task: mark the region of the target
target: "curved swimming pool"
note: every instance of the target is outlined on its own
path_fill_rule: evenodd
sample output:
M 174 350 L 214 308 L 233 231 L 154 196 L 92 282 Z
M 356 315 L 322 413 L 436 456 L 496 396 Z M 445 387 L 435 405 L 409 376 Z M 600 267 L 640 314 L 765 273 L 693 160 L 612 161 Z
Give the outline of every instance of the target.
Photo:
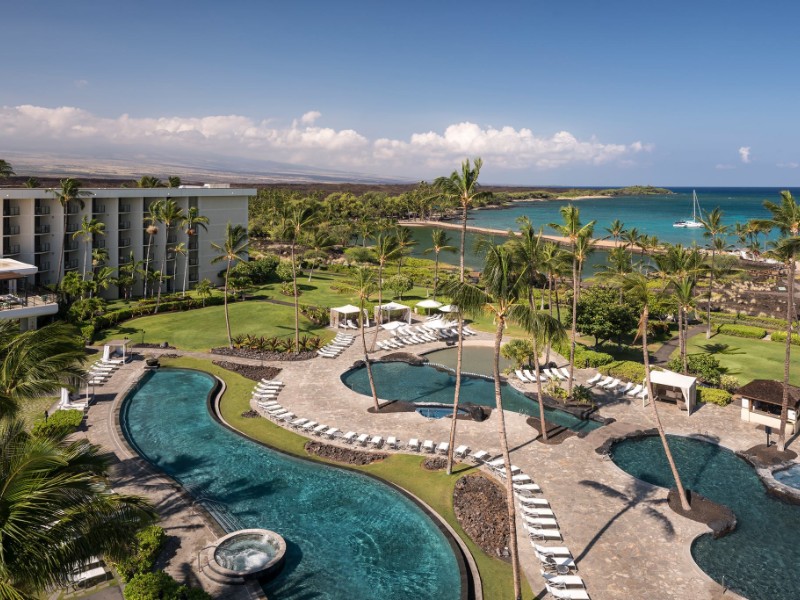
M 430 366 L 417 366 L 402 362 L 378 362 L 372 365 L 373 376 L 379 397 L 386 400 L 399 400 L 411 402 L 430 402 L 452 405 L 455 385 L 455 376 Z M 478 377 L 462 376 L 461 399 L 460 404 L 473 404 L 495 408 L 494 382 Z M 508 384 L 502 384 L 502 394 L 504 409 L 535 417 L 539 417 L 539 406 L 536 400 L 528 398 Z M 591 431 L 603 425 L 598 421 L 580 419 L 569 413 L 546 407 L 545 414 L 548 421 L 575 431 Z M 356 392 L 366 395 L 371 395 L 366 368 L 360 367 L 345 372 L 342 376 L 343 383 Z
M 735 532 L 716 540 L 708 533 L 696 539 L 692 545 L 692 555 L 701 569 L 719 583 L 724 582 L 728 587 L 751 600 L 773 600 L 777 598 L 800 598 L 800 580 L 795 572 L 800 562 L 800 507 L 787 504 L 769 495 L 752 467 L 732 452 L 718 445 L 690 438 L 667 436 L 684 485 L 710 499 L 731 508 L 736 515 L 738 523 Z M 635 477 L 662 487 L 672 487 L 674 483 L 659 437 L 650 437 L 625 440 L 612 447 L 613 462 Z
M 151 374 L 125 401 L 120 417 L 125 436 L 141 455 L 178 481 L 217 516 L 226 529 L 265 528 L 278 532 L 287 542 L 286 562 L 281 574 L 263 586 L 270 598 L 307 599 L 439 598 L 453 600 L 461 598 L 462 583 L 458 563 L 448 540 L 434 522 L 413 502 L 387 485 L 362 474 L 298 459 L 264 447 L 228 430 L 210 416 L 206 400 L 216 381 L 200 371 L 165 369 Z

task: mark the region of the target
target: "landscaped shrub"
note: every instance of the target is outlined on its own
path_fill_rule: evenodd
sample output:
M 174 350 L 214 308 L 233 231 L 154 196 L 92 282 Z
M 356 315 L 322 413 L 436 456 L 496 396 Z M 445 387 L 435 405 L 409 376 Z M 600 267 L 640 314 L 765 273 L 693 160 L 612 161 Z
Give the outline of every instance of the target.
M 767 335 L 767 331 L 762 328 L 747 325 L 731 324 L 722 324 L 717 329 L 718 332 L 722 334 L 745 338 L 756 339 L 762 339 Z
M 231 270 L 230 275 L 236 277 L 248 277 L 254 284 L 259 285 L 268 283 L 276 279 L 276 272 L 280 259 L 274 255 L 268 254 L 259 259 L 237 263 Z
M 726 391 L 730 392 L 734 392 L 740 387 L 740 383 L 737 377 L 730 375 L 721 375 L 719 385 L 720 388 Z
M 588 404 L 592 402 L 592 392 L 590 388 L 586 386 L 581 385 L 577 385 L 573 387 L 573 401 L 574 401 L 580 404 Z
M 778 342 L 785 342 L 786 338 L 786 331 L 774 331 L 770 337 L 771 341 Z M 791 344 L 800 346 L 800 334 L 792 333 Z
M 46 421 L 42 418 L 35 421 L 32 430 L 32 435 L 39 437 L 61 437 L 74 431 L 80 426 L 84 415 L 82 410 L 59 410 L 50 415 Z
M 663 321 L 648 321 L 648 335 L 655 336 L 666 336 L 670 335 L 670 323 Z
M 730 392 L 720 389 L 715 388 L 697 387 L 697 398 L 698 402 L 709 403 L 715 404 L 721 406 L 726 406 L 732 401 L 732 395 Z
M 136 575 L 150 572 L 153 567 L 164 542 L 165 534 L 163 528 L 157 525 L 153 525 L 144 529 L 136 534 L 136 546 L 133 550 L 130 556 L 117 563 L 116 567 L 123 581 L 129 581 Z
M 357 246 L 355 247 L 347 248 L 344 252 L 344 258 L 350 263 L 370 263 L 375 262 L 375 254 L 368 248 Z
M 276 275 L 280 281 L 287 282 L 291 282 L 293 278 L 292 265 L 290 261 L 281 261 L 277 266 L 275 271 Z M 296 276 L 298 279 L 301 277 L 301 273 L 300 269 L 296 268 L 295 270 Z
M 609 354 L 591 350 L 580 344 L 576 344 L 575 353 L 575 364 L 576 368 L 595 368 L 612 362 L 615 359 Z M 554 350 L 566 358 L 569 358 L 570 348 L 569 343 L 564 343 L 553 347 Z
M 285 353 L 294 352 L 294 341 L 293 337 L 274 337 L 259 336 L 248 334 L 241 334 L 233 337 L 232 341 L 234 348 L 258 351 L 261 352 L 272 352 Z M 303 335 L 299 339 L 299 343 L 300 351 L 314 351 L 318 349 L 322 346 L 322 341 L 320 337 Z
M 722 375 L 725 374 L 725 370 L 720 364 L 718 359 L 709 354 L 692 354 L 687 356 L 687 364 L 689 374 L 698 377 L 707 383 L 714 386 L 718 386 Z M 680 356 L 675 355 L 668 363 L 666 369 L 678 372 L 682 371 Z
M 713 325 L 726 324 L 738 324 L 762 327 L 768 330 L 780 330 L 786 328 L 786 321 L 782 319 L 764 316 L 752 316 L 742 313 L 732 313 L 712 312 L 711 320 Z M 704 320 L 706 316 L 703 312 L 700 317 Z
M 123 595 L 126 600 L 213 600 L 212 596 L 200 589 L 179 584 L 174 578 L 162 571 L 151 573 L 144 573 L 134 576 L 124 589 Z
M 615 361 L 599 367 L 598 371 L 604 375 L 618 378 L 625 381 L 636 382 L 638 383 L 643 381 L 645 376 L 644 364 L 633 361 Z

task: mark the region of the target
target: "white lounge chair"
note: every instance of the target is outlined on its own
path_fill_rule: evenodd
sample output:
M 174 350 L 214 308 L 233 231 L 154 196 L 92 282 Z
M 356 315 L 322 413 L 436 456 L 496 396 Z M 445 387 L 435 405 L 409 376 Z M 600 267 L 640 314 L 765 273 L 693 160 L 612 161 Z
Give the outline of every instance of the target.
M 548 540 L 553 539 L 562 540 L 561 532 L 557 529 L 549 528 L 539 528 L 526 525 L 526 529 L 531 537 L 535 540 L 537 539 L 542 540 Z
M 541 373 L 546 376 L 549 380 L 557 380 L 558 378 L 549 368 L 541 369 Z
M 270 413 L 276 412 L 284 408 L 279 404 L 275 404 L 275 405 L 271 407 L 266 409 L 267 412 Z
M 512 482 L 516 484 L 523 484 L 532 482 L 531 478 L 528 474 L 520 473 L 516 475 L 512 475 Z
M 641 384 L 636 384 L 632 389 L 628 391 L 625 395 L 631 397 L 636 397 L 644 388 L 645 387 Z
M 445 455 L 448 453 L 449 447 L 449 442 L 442 442 L 437 445 L 436 451 L 440 454 Z
M 489 457 L 491 453 L 481 450 L 476 452 L 469 455 L 469 456 L 475 463 L 481 462 L 485 462 L 485 459 Z
M 284 382 L 277 380 L 270 380 L 262 378 L 260 381 L 264 384 L 274 384 L 282 386 L 286 385 L 284 383 Z
M 466 458 L 467 454 L 469 451 L 469 447 L 465 445 L 460 445 L 455 449 L 454 454 L 456 456 L 460 458 Z
M 534 553 L 543 565 L 550 566 L 565 570 L 577 568 L 573 558 L 566 556 L 556 556 L 549 554 L 543 554 L 538 552 L 534 546 Z
M 289 424 L 294 428 L 297 428 L 303 425 L 308 422 L 308 418 L 298 418 L 294 420 Z
M 366 446 L 367 443 L 370 437 L 369 434 L 365 433 L 364 434 L 360 434 L 356 439 L 356 443 L 361 446 Z
M 585 589 L 573 588 L 568 589 L 555 586 L 545 583 L 548 593 L 558 600 L 589 600 L 589 596 Z
M 614 379 L 612 376 L 608 376 L 603 379 L 603 380 L 596 383 L 597 387 L 603 387 L 606 385 L 610 384 Z
M 603 378 L 602 374 L 598 372 L 591 378 L 587 381 L 587 386 L 592 386 L 597 383 Z
M 560 369 L 556 367 L 551 369 L 551 373 L 554 374 L 557 379 L 562 381 L 567 380 L 569 379 L 568 375 L 564 375 Z
M 273 400 L 264 400 L 266 401 L 257 400 L 257 405 L 265 409 L 271 408 L 278 405 L 279 404 L 277 401 Z
M 530 517 L 524 514 L 522 516 L 525 521 L 530 525 L 534 527 L 541 528 L 557 528 L 558 525 L 556 519 L 551 517 Z
M 605 390 L 616 393 L 617 388 L 621 385 L 621 380 L 617 378 L 615 378 L 611 383 L 605 386 L 604 387 Z
M 418 438 L 411 438 L 408 443 L 408 448 L 413 451 L 415 452 L 419 452 L 420 450 L 420 443 Z
M 318 425 L 318 422 L 311 420 L 313 421 L 308 421 L 308 422 L 301 426 L 301 429 L 306 432 L 310 432 L 312 429 Z
M 285 414 L 289 412 L 287 409 L 280 408 L 282 409 L 271 411 L 270 410 L 268 416 L 272 419 L 276 419 Z
M 535 492 L 541 492 L 541 489 L 539 485 L 535 483 L 527 483 L 523 484 L 513 484 L 513 489 L 518 492 L 524 495 Z
M 504 466 L 504 459 L 505 458 L 501 457 L 500 458 L 494 459 L 485 463 L 488 467 L 494 470 L 496 470 Z
M 534 373 L 528 369 L 523 369 L 523 374 L 531 381 L 529 382 L 535 383 L 537 380 L 535 373 Z
M 545 546 L 534 543 L 536 542 L 531 542 L 535 552 L 544 556 L 563 557 L 572 557 L 572 554 L 566 546 Z
M 383 439 L 381 436 L 377 435 L 371 438 L 370 443 L 371 446 L 376 449 L 380 448 L 383 444 Z
M 622 395 L 626 394 L 628 392 L 632 389 L 633 389 L 634 385 L 632 382 L 627 382 L 622 388 L 618 390 L 618 393 Z
M 292 412 L 288 412 L 278 417 L 278 420 L 283 421 L 288 421 L 286 422 L 293 420 L 296 416 L 296 414 Z
M 335 427 L 331 427 L 326 431 L 324 432 L 324 436 L 332 440 L 336 438 L 340 433 L 339 429 Z
M 324 432 L 328 430 L 328 426 L 324 424 L 320 424 L 313 428 L 312 431 L 313 434 L 319 436 L 323 434 L 323 432 Z
M 552 518 L 555 516 L 551 508 L 544 508 L 525 506 L 523 504 L 522 509 L 523 513 L 532 517 L 548 517 Z
M 434 444 L 432 440 L 425 440 L 422 445 L 423 450 L 427 453 L 433 453 L 435 448 Z
M 527 496 L 523 496 L 517 495 L 517 499 L 523 507 L 527 506 L 542 507 L 549 507 L 549 501 L 543 498 L 538 498 Z
M 395 436 L 389 436 L 386 443 L 388 447 L 397 450 L 399 446 L 399 442 Z
M 547 584 L 558 586 L 561 585 L 568 587 L 576 587 L 580 588 L 584 587 L 584 583 L 581 577 L 574 575 L 554 575 L 541 570 L 541 574 Z
M 348 431 L 343 437 L 343 439 L 346 443 L 351 444 L 354 442 L 358 435 L 357 432 L 353 431 Z
M 521 468 L 515 465 L 510 465 L 510 469 L 512 476 L 516 475 L 521 473 Z M 504 466 L 496 470 L 498 474 L 502 477 L 506 478 L 506 470 Z
M 515 369 L 515 373 L 519 381 L 523 383 L 527 383 L 531 382 L 523 373 L 520 369 Z

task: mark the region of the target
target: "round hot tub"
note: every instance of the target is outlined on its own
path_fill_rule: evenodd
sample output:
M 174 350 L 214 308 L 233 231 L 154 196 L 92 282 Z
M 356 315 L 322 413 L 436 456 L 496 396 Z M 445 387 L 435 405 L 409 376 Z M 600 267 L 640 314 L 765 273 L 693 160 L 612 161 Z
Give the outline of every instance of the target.
M 213 570 L 219 574 L 230 578 L 259 579 L 275 574 L 282 566 L 286 550 L 286 544 L 283 538 L 275 532 L 263 529 L 247 529 L 234 532 L 219 539 L 211 546 L 209 554 L 209 564 Z

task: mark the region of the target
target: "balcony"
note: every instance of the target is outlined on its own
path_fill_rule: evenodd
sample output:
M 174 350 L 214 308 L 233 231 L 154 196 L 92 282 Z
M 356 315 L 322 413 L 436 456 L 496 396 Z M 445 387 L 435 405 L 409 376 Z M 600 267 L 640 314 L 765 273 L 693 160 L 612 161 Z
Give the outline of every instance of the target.
M 20 252 L 20 244 L 4 244 L 2 252 L 3 252 L 3 256 L 9 257 L 8 256 L 18 255 Z
M 188 249 L 191 251 L 197 251 L 198 249 L 198 242 L 195 238 L 191 238 L 189 242 Z
M 74 203 L 69 203 L 66 209 L 66 213 L 70 215 L 79 213 L 81 209 L 79 205 Z
M 78 268 L 78 264 L 79 264 L 77 259 L 72 259 L 64 262 L 64 267 L 65 271 L 75 270 Z
M 92 210 L 93 214 L 104 214 L 106 213 L 106 209 L 105 205 L 94 205 Z
M 20 207 L 18 206 L 7 206 L 3 208 L 3 216 L 19 216 L 20 214 Z
M 92 245 L 93 249 L 97 249 L 99 248 L 101 249 L 106 247 L 106 240 L 102 239 L 98 240 L 95 240 Z
M 173 244 L 177 242 L 177 235 L 175 234 L 171 234 L 167 239 L 167 244 Z
M 126 221 L 120 220 L 118 223 L 118 229 L 121 230 L 129 230 L 130 228 L 130 221 Z
M 123 204 L 119 205 L 118 213 L 121 214 L 126 214 L 131 212 L 131 205 L 129 204 Z
M 3 319 L 18 319 L 56 314 L 58 310 L 56 295 L 51 293 L 35 292 L 29 291 L 24 295 L 19 294 L 21 293 L 0 295 L 0 313 Z
M 76 222 L 70 221 L 68 221 L 67 224 L 66 229 L 66 233 L 71 234 L 77 232 L 80 228 L 80 224 Z
M 198 266 L 199 262 L 199 259 L 196 257 L 190 257 L 188 262 L 190 267 L 194 267 Z
M 50 270 L 50 262 L 46 261 L 42 261 L 38 260 L 38 256 L 35 262 L 35 263 L 40 274 L 41 273 L 46 272 Z
M 20 226 L 6 225 L 3 228 L 3 236 L 19 235 L 20 231 Z
M 121 249 L 123 248 L 127 248 L 131 246 L 131 238 L 120 238 L 118 243 L 118 247 Z
M 74 251 L 78 249 L 79 245 L 77 241 L 75 240 L 69 240 L 64 244 L 64 248 L 63 248 L 65 252 L 70 251 Z
M 49 234 L 50 232 L 50 226 L 48 225 L 42 225 L 38 226 L 34 226 L 34 234 L 38 235 L 45 234 Z
M 34 209 L 34 214 L 37 215 L 49 215 L 51 212 L 51 207 L 49 206 L 36 205 Z
M 34 251 L 34 253 L 38 254 L 42 253 L 46 253 L 51 251 L 51 244 L 49 243 L 43 243 L 39 244 L 35 244 Z

